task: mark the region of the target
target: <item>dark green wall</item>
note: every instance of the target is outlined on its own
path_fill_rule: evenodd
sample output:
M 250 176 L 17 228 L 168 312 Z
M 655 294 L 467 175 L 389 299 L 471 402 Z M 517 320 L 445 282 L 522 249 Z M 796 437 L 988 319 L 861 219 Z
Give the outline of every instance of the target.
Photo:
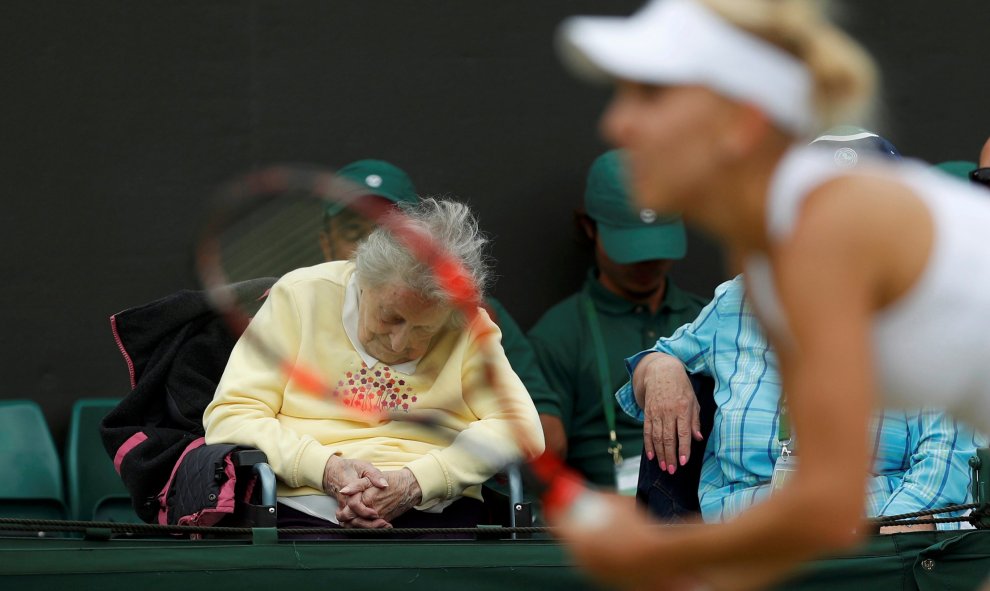
M 0 64 L 4 77 L 0 115 L 4 207 L 0 222 L 0 267 L 7 282 L 0 317 L 4 378 L 0 398 L 34 398 L 42 403 L 59 440 L 63 434 L 71 402 L 78 397 L 121 396 L 128 390 L 127 372 L 109 331 L 108 315 L 193 284 L 189 261 L 197 216 L 211 187 L 241 170 L 278 161 L 338 164 L 364 157 L 388 158 L 409 171 L 423 194 L 452 194 L 472 203 L 497 242 L 498 295 L 526 327 L 547 307 L 578 286 L 586 262 L 575 241 L 569 213 L 581 196 L 585 168 L 603 148 L 595 123 L 608 91 L 584 86 L 562 71 L 551 49 L 554 27 L 565 15 L 579 13 L 629 13 L 638 1 L 504 0 L 500 2 L 417 0 L 62 1 L 21 0 L 7 3 L 0 24 Z M 974 158 L 990 129 L 984 59 L 990 11 L 985 0 L 942 2 L 873 0 L 854 3 L 852 29 L 879 57 L 887 79 L 886 132 L 905 153 L 933 160 Z M 681 285 L 707 294 L 724 276 L 716 248 L 693 235 L 690 256 L 674 272 Z

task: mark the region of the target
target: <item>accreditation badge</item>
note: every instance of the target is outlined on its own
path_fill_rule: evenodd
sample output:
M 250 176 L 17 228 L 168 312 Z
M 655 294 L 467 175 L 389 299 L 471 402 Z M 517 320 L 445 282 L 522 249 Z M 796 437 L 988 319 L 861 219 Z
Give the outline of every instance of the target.
M 635 496 L 637 491 L 640 469 L 641 456 L 637 456 L 623 459 L 622 461 L 614 465 L 615 473 L 616 490 L 620 495 L 627 496 Z
M 793 477 L 796 472 L 797 466 L 797 457 L 791 453 L 786 453 L 780 455 L 774 465 L 770 486 L 771 495 L 776 493 L 785 486 L 788 481 Z

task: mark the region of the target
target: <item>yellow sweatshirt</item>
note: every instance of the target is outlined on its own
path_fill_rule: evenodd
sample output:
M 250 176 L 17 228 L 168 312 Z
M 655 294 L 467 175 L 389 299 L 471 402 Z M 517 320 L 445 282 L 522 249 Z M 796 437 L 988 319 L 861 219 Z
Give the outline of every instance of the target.
M 214 398 L 203 414 L 207 443 L 236 443 L 263 450 L 280 481 L 279 496 L 321 494 L 324 467 L 331 455 L 368 461 L 382 470 L 411 469 L 422 490 L 421 510 L 462 495 L 480 499 L 480 485 L 513 459 L 541 454 L 545 445 L 537 412 L 522 382 L 512 370 L 499 343 L 501 333 L 483 310 L 470 327 L 442 330 L 410 375 L 378 362 L 368 368 L 345 331 L 343 316 L 345 290 L 355 271 L 352 262 L 333 262 L 293 271 L 280 279 L 232 352 Z M 284 360 L 318 374 L 331 391 L 315 393 L 293 380 L 279 364 Z M 494 366 L 499 396 L 486 384 L 481 347 L 487 351 Z M 425 415 L 440 426 L 426 427 L 411 419 Z M 380 416 L 379 409 L 398 415 L 395 421 Z M 266 351 L 278 351 L 274 360 Z

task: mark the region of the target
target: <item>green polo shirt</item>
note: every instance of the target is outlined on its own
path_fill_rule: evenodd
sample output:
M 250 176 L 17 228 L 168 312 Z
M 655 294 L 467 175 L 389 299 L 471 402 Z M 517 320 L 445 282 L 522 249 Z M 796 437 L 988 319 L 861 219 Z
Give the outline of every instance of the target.
M 658 338 L 668 336 L 681 326 L 694 320 L 708 300 L 680 289 L 668 278 L 664 299 L 656 314 L 652 314 L 647 306 L 630 302 L 607 290 L 591 271 L 581 291 L 570 296 L 549 309 L 527 334 L 553 394 L 533 398 L 539 413 L 560 416 L 568 436 L 568 463 L 581 472 L 589 481 L 605 487 L 614 487 L 614 460 L 608 452 L 609 432 L 605 416 L 596 352 L 581 294 L 587 290 L 596 311 L 606 351 L 611 382 L 608 392 L 616 392 L 628 379 L 623 360 L 635 353 L 653 346 Z M 620 410 L 613 395 L 607 400 L 615 409 L 617 437 L 622 446 L 623 458 L 638 457 L 642 452 L 642 425 Z
M 486 297 L 485 301 L 494 320 L 499 327 L 502 334 L 501 344 L 511 367 L 519 377 L 535 401 L 554 396 L 544 377 L 535 356 L 534 350 L 521 329 L 501 303 L 493 297 Z

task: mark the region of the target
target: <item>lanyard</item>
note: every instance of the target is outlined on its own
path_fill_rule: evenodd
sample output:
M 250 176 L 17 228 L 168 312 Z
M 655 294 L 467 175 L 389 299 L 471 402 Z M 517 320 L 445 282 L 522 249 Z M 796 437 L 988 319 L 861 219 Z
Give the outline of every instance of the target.
M 596 362 L 602 399 L 602 405 L 609 431 L 610 443 L 606 451 L 611 454 L 616 465 L 622 464 L 621 445 L 617 440 L 616 428 L 615 405 L 612 398 L 611 385 L 611 379 L 603 336 L 597 314 L 590 296 L 585 288 L 581 294 L 581 300 L 591 333 L 592 341 L 595 351 Z

